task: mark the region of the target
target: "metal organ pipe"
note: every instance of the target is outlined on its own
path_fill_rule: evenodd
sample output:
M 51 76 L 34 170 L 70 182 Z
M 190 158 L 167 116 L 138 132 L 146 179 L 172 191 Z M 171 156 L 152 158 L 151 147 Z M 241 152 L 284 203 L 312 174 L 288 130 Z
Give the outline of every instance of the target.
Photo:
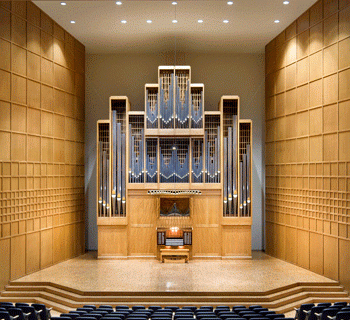
M 118 152 L 117 147 L 117 129 L 116 120 L 117 114 L 116 110 L 112 110 L 112 151 L 113 149 L 112 158 L 112 210 L 111 208 L 112 215 L 117 213 L 117 208 L 116 204 L 117 196 L 117 156 Z
M 105 149 L 103 152 L 103 215 L 106 216 L 107 211 L 106 207 L 107 203 L 106 199 L 107 201 L 107 155 Z
M 232 132 L 233 130 L 232 139 L 232 182 L 233 202 L 233 212 L 234 216 L 238 216 L 237 207 L 237 183 L 236 185 L 237 179 L 237 115 L 233 115 L 233 123 Z
M 228 192 L 228 215 L 231 215 L 232 213 L 232 180 L 233 176 L 232 159 L 232 141 L 233 143 L 232 136 L 232 127 L 229 127 L 228 130 L 228 148 L 227 146 L 228 152 L 228 161 L 227 165 L 228 173 L 227 181 L 228 187 L 227 186 Z
M 223 185 L 224 191 L 223 189 L 224 197 L 224 217 L 227 213 L 227 203 L 228 199 L 227 194 L 227 170 L 228 172 L 227 164 L 227 137 L 224 137 L 224 142 L 223 140 L 224 147 L 223 151 L 224 155 L 224 159 L 223 178 Z
M 150 128 L 157 128 L 158 126 L 158 103 L 157 98 L 156 100 L 157 94 L 155 93 L 150 93 L 150 91 L 148 90 L 146 90 L 146 96 L 147 98 L 146 107 L 147 127 Z M 155 98 L 155 101 L 152 100 Z
M 203 116 L 202 111 L 203 91 L 199 93 L 193 92 L 191 95 L 191 128 L 202 128 L 202 122 Z
M 247 175 L 246 181 L 247 181 L 246 185 L 247 201 L 247 216 L 249 216 L 251 215 L 250 210 L 251 197 L 250 196 L 250 181 L 251 163 L 251 155 L 250 144 L 247 144 L 246 148 L 247 162 Z
M 160 77 L 160 101 L 159 105 L 160 109 L 160 115 L 161 127 L 164 128 L 173 128 L 173 121 L 174 117 L 173 112 L 173 104 L 174 96 L 173 98 L 174 90 L 174 75 L 173 72 L 170 76 L 170 80 L 168 92 L 168 99 L 169 100 L 165 101 L 165 91 L 163 88 L 163 83 L 164 79 Z
M 186 80 L 186 89 L 184 93 L 184 100 L 182 103 L 181 98 L 181 88 L 179 85 L 179 77 L 175 75 L 176 86 L 175 84 L 176 89 L 175 110 L 175 119 L 176 127 L 179 128 L 188 128 L 189 124 L 188 122 L 189 118 L 189 82 L 190 81 Z
M 242 192 L 243 210 L 243 216 L 246 216 L 246 198 L 247 200 L 246 193 L 246 177 L 247 179 L 246 172 L 247 165 L 246 158 L 246 154 L 243 154 L 242 157 L 242 169 L 243 173 L 242 182 Z
M 122 170 L 121 189 L 121 193 L 122 209 L 122 213 L 118 213 L 121 215 L 126 215 L 126 189 L 125 191 L 126 185 L 125 187 L 126 181 L 126 136 L 124 132 L 122 135 L 122 144 L 121 142 L 122 148 L 122 160 L 121 158 L 122 164 Z
M 100 185 L 99 192 L 99 216 L 102 216 L 103 214 L 103 143 L 101 140 L 99 143 L 99 181 Z
M 239 162 L 240 178 L 240 184 L 242 187 L 243 183 L 243 162 L 241 161 Z M 240 208 L 241 216 L 243 216 L 243 193 L 241 190 L 240 195 Z

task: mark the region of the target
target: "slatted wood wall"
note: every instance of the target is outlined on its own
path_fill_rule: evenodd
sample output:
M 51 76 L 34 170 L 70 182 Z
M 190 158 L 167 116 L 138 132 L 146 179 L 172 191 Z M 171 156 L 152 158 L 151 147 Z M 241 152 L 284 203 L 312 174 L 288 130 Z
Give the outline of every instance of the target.
M 11 279 L 14 279 L 80 254 L 84 251 L 84 96 L 85 48 L 30 1 L 0 1 L 0 191 L 0 289 Z
M 337 280 L 350 289 L 350 98 L 350 0 L 320 0 L 266 46 L 266 228 L 267 240 L 266 249 L 269 254 Z

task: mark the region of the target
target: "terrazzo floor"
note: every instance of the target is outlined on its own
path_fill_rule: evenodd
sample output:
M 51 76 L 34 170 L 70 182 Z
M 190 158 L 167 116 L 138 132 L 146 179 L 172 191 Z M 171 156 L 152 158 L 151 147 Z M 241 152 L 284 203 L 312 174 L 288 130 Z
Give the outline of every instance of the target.
M 87 292 L 91 291 L 128 292 L 172 292 L 263 292 L 271 290 L 298 282 L 335 282 L 330 279 L 278 259 L 269 256 L 261 252 L 253 252 L 252 260 L 218 260 L 214 261 L 192 260 L 186 264 L 163 264 L 156 260 L 98 260 L 95 252 L 90 252 L 82 256 L 61 263 L 21 278 L 15 281 L 42 282 L 50 282 Z

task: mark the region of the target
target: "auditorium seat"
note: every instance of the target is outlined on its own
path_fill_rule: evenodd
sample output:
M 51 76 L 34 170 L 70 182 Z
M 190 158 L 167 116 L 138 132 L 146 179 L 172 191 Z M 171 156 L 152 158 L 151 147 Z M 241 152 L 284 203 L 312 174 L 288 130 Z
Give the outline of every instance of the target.
M 75 310 L 73 311 L 69 311 L 69 313 L 72 313 L 79 314 L 79 316 L 81 316 L 88 313 L 86 312 L 88 311 Z
M 162 308 L 160 307 L 162 306 L 158 306 L 154 305 L 155 306 L 149 306 L 148 309 L 154 311 L 155 311 Z
M 259 308 L 258 309 L 262 308 L 262 306 L 258 305 L 252 305 L 248 307 L 250 308 L 248 309 L 255 311 L 255 309 Z
M 313 307 L 308 311 L 304 311 L 305 314 L 306 312 L 306 316 L 305 320 L 317 320 L 315 313 L 321 313 L 325 308 L 326 310 L 326 306 L 320 306 L 318 305 Z
M 83 307 L 75 309 L 78 311 L 86 311 L 88 313 L 92 311 L 94 311 L 94 309 L 92 308 L 86 307 Z
M 8 311 L 0 311 L 0 319 L 7 320 L 13 320 L 18 318 L 18 316 L 14 317 L 10 316 L 10 315 Z
M 322 307 L 326 307 L 327 308 L 331 306 L 333 304 L 329 303 L 320 303 L 318 304 L 317 305 L 317 306 Z
M 311 308 L 315 306 L 314 303 L 308 303 L 306 304 L 302 304 L 299 308 L 295 308 L 295 312 L 296 312 L 295 316 L 295 320 L 305 320 L 306 316 L 306 312 L 304 311 L 308 311 L 312 309 Z
M 266 317 L 267 317 L 271 320 L 273 320 L 277 318 L 285 318 L 284 314 L 278 314 L 274 313 L 276 314 L 267 314 Z
M 338 306 L 342 308 L 347 306 L 347 302 L 336 302 L 332 304 L 334 305 L 332 306 Z
M 315 313 L 317 320 L 328 320 L 328 316 L 334 317 L 338 313 L 340 309 L 336 306 L 332 308 L 327 308 L 322 311 L 321 313 Z
M 44 305 L 46 304 L 34 303 L 30 306 L 34 307 L 35 310 L 40 312 L 40 319 L 43 320 L 49 320 L 51 317 L 51 312 L 52 308 L 48 308 Z
M 13 303 L 11 302 L 0 302 L 0 307 L 4 307 L 6 309 L 9 307 L 15 307 Z
M 34 307 L 27 305 L 21 305 L 16 303 L 16 305 L 20 306 L 19 308 L 26 314 L 25 318 L 29 320 L 40 320 L 40 314 L 41 312 L 35 310 Z
M 18 308 L 20 308 L 30 306 L 28 303 L 17 302 L 16 304 L 15 302 L 15 307 Z
M 344 311 L 340 310 L 336 315 L 337 316 L 331 317 L 333 316 L 328 316 L 328 319 L 335 320 L 350 320 L 350 311 Z
M 195 312 L 198 308 L 195 306 L 185 306 L 180 310 L 192 310 L 190 311 Z
M 104 315 L 95 311 L 96 312 L 92 312 L 88 313 L 88 316 L 91 316 L 98 320 L 100 320 Z
M 20 320 L 28 320 L 29 314 L 24 313 L 22 310 L 23 309 L 17 308 L 10 308 L 7 310 L 11 317 L 14 317 L 19 316 L 15 319 Z
M 79 314 L 75 313 L 64 313 L 60 314 L 60 317 L 68 317 L 73 320 L 75 320 L 75 318 L 79 317 Z
M 102 318 L 104 316 L 110 313 L 107 311 L 106 310 L 106 309 L 99 309 L 92 311 L 87 314 L 97 314 L 101 315 Z
M 83 308 L 93 308 L 91 309 L 95 310 L 98 308 L 94 305 L 84 305 Z
M 96 318 L 88 315 L 89 314 L 85 315 L 75 318 L 77 319 L 74 320 L 96 320 Z

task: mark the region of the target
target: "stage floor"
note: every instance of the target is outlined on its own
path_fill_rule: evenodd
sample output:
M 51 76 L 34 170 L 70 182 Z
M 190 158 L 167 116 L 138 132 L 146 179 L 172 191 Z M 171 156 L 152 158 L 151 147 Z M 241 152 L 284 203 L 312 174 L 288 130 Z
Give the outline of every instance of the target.
M 252 260 L 193 260 L 185 264 L 165 264 L 155 260 L 97 260 L 95 252 L 90 252 L 82 256 L 61 263 L 18 279 L 12 282 L 49 282 L 86 292 L 96 291 L 107 292 L 204 292 L 210 293 L 215 292 L 264 292 L 272 290 L 302 282 L 314 283 L 334 283 L 335 281 L 275 258 L 269 256 L 261 252 L 253 252 Z

